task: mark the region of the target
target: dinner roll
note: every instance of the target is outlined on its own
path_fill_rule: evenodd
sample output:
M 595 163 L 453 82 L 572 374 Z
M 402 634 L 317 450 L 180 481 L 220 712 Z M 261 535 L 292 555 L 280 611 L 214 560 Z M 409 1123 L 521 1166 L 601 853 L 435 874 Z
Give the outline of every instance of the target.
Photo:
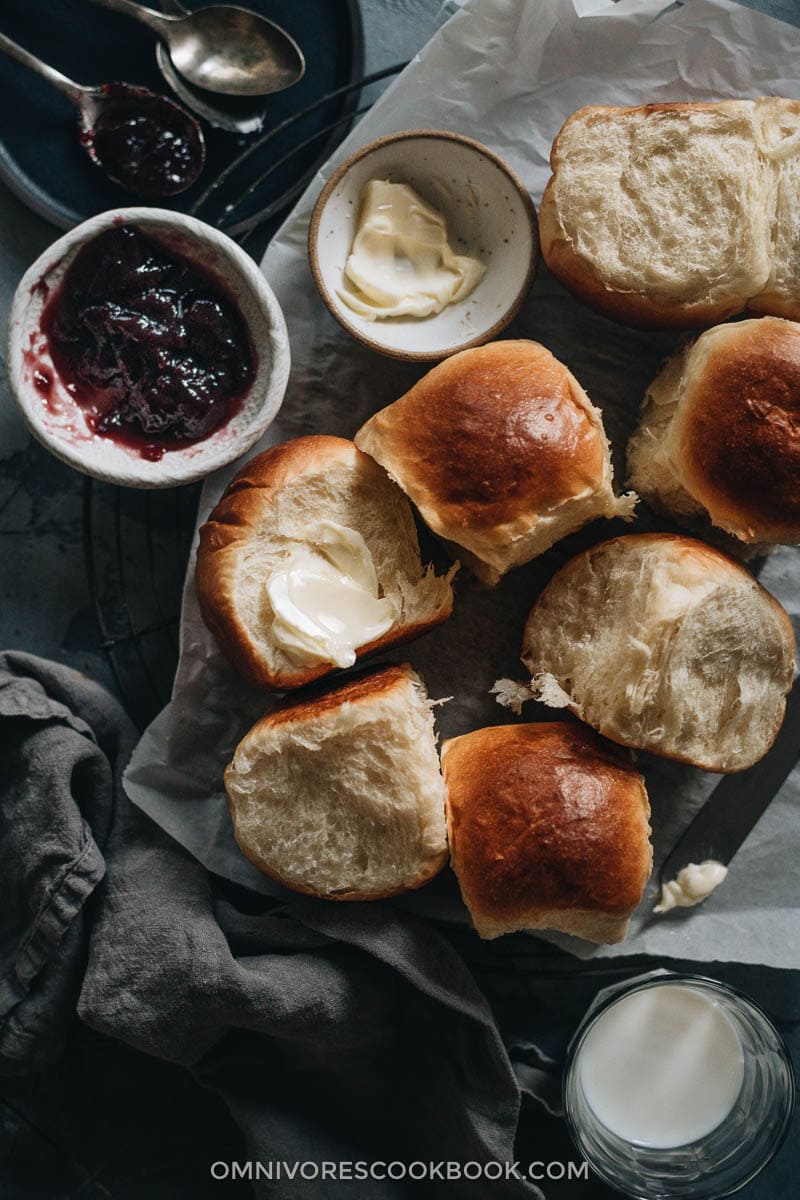
M 524 632 L 522 660 L 532 673 L 532 687 L 547 705 L 569 708 L 604 735 L 627 746 L 644 749 L 712 771 L 735 772 L 751 765 L 766 753 L 780 728 L 794 669 L 795 645 L 791 623 L 783 608 L 738 562 L 694 539 L 666 534 L 639 534 L 608 540 L 576 556 L 553 577 L 532 609 Z
M 554 722 L 484 728 L 445 742 L 442 751 L 451 860 L 476 931 L 487 940 L 515 930 L 555 929 L 598 943 L 623 941 L 631 914 L 639 903 L 652 867 L 648 799 L 643 780 L 625 753 L 578 724 Z
M 606 315 L 643 327 L 679 328 L 711 325 L 747 308 L 800 319 L 800 261 L 797 230 L 800 205 L 800 102 L 771 97 L 757 100 L 730 100 L 712 103 L 667 103 L 625 108 L 591 106 L 580 109 L 564 123 L 551 148 L 551 172 L 539 212 L 542 254 L 552 272 L 576 295 Z
M 766 317 L 716 327 L 702 334 L 693 345 L 681 348 L 667 363 L 648 390 L 640 424 L 628 446 L 628 466 L 631 484 L 653 507 L 680 519 L 706 518 L 744 543 L 800 543 L 800 324 L 778 318 Z
M 543 346 L 533 341 L 500 341 L 458 353 L 430 370 L 408 393 L 373 416 L 355 435 L 356 444 L 383 465 L 414 503 L 431 529 L 450 544 L 455 555 L 487 584 L 496 584 L 504 573 L 546 551 L 552 544 L 599 516 L 631 515 L 632 498 L 616 499 L 612 489 L 612 468 L 601 416 L 571 373 Z
M 363 656 L 412 639 L 449 617 L 452 607 L 451 575 L 438 578 L 431 567 L 423 569 L 412 511 L 404 495 L 377 464 L 345 438 L 312 435 L 287 442 L 252 458 L 238 473 L 200 531 L 196 573 L 197 594 L 203 618 L 229 661 L 249 683 L 280 691 L 299 687 Z
M 292 703 L 287 701 L 261 719 L 241 741 L 224 775 L 236 840 L 247 858 L 276 881 L 294 890 L 327 899 L 364 900 L 383 898 L 422 886 L 440 870 L 447 858 L 443 785 L 436 748 L 432 711 L 422 681 L 408 665 L 387 667 L 349 680 L 341 686 Z

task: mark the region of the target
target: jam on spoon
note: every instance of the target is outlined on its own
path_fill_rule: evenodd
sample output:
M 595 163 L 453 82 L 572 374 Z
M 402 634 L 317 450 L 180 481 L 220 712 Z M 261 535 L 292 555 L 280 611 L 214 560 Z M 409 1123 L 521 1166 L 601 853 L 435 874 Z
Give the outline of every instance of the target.
M 81 142 L 94 163 L 118 184 L 142 198 L 154 198 L 172 195 L 187 189 L 199 176 L 205 162 L 205 143 L 200 125 L 183 107 L 144 88 L 124 83 L 108 83 L 95 87 L 78 84 L 0 32 L 0 51 L 37 73 L 67 97 L 77 110 Z
M 120 186 L 143 197 L 163 197 L 176 194 L 188 188 L 199 176 L 205 161 L 205 147 L 202 132 L 196 120 L 184 109 L 172 101 L 148 90 L 123 83 L 106 83 L 101 86 L 102 100 L 98 105 L 93 127 L 82 130 L 81 141 L 95 162 Z
M 56 372 L 82 410 L 90 430 L 135 449 L 143 457 L 158 461 L 165 451 L 178 449 L 207 437 L 238 412 L 255 374 L 256 360 L 242 313 L 221 284 L 203 267 L 132 225 L 113 225 L 80 249 L 44 308 L 41 325 Z

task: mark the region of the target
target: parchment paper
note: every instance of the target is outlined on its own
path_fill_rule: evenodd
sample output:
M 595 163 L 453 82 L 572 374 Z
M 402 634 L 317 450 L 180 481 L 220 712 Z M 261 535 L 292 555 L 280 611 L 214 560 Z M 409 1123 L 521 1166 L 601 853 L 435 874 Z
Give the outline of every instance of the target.
M 260 448 L 303 434 L 320 431 L 350 437 L 371 413 L 400 396 L 425 369 L 379 357 L 340 331 L 316 294 L 305 256 L 308 215 L 321 185 L 335 164 L 375 136 L 406 128 L 437 127 L 472 134 L 503 155 L 522 176 L 538 203 L 547 178 L 549 145 L 564 119 L 583 103 L 618 104 L 764 95 L 800 96 L 800 31 L 722 0 L 692 0 L 681 8 L 660 0 L 471 0 L 437 34 L 359 125 L 310 187 L 267 251 L 263 268 L 286 313 L 294 363 L 285 404 Z M 238 739 L 270 703 L 245 687 L 226 665 L 199 616 L 193 584 L 194 553 L 189 564 L 182 614 L 181 657 L 172 702 L 145 732 L 126 774 L 130 798 L 214 872 L 261 892 L 278 894 L 281 890 L 248 864 L 234 844 L 221 776 Z M 655 888 L 652 883 L 625 944 L 601 949 L 558 934 L 548 938 L 583 958 L 641 953 L 703 961 L 737 961 L 800 969 L 800 926 L 796 905 L 800 835 L 800 771 L 794 773 L 734 860 L 728 879 L 702 907 L 650 920 Z M 523 569 L 514 571 L 496 591 L 483 591 L 464 575 L 458 578 L 454 617 L 402 653 L 422 674 L 433 697 L 455 697 L 437 711 L 441 737 L 517 719 L 496 704 L 488 691 L 497 677 L 525 678 L 518 657 L 523 622 L 537 593 L 557 567 L 581 548 L 626 529 L 670 528 L 643 511 L 634 527 L 599 521 Z M 594 315 L 567 294 L 542 268 L 522 313 L 506 335 L 539 339 L 570 367 L 601 409 L 614 447 L 618 482 L 623 472 L 622 451 L 645 389 L 675 337 L 633 332 Z M 717 781 L 717 777 L 641 755 L 652 805 L 657 866 Z M 799 619 L 800 551 L 781 548 L 764 563 L 759 578 Z M 454 878 L 448 869 L 432 885 L 398 902 L 443 920 L 466 921 Z M 198 519 L 203 521 L 233 473 L 231 468 L 206 481 Z M 558 715 L 532 702 L 521 719 L 549 719 Z

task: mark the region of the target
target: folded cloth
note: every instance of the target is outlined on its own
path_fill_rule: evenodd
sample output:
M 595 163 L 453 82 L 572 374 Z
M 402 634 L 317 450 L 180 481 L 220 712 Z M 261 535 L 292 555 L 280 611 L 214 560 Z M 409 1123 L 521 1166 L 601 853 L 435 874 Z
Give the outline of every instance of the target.
M 363 1185 L 322 1175 L 321 1163 L 511 1163 L 520 1107 L 520 1089 L 489 1006 L 451 943 L 428 922 L 387 905 L 334 905 L 299 897 L 284 904 L 221 883 L 128 802 L 117 783 L 134 735 L 116 701 L 78 673 L 25 654 L 0 655 L 1 812 L 0 872 L 8 898 L 0 911 L 3 978 L 0 1058 L 6 1069 L 40 1061 L 55 1052 L 78 1000 L 78 1013 L 88 1024 L 141 1050 L 189 1066 L 201 1082 L 219 1090 L 246 1135 L 256 1191 L 262 1196 L 329 1200 L 361 1194 L 380 1200 L 409 1195 L 409 1184 L 397 1178 L 369 1178 Z M 479 1195 L 487 1192 L 487 1181 L 434 1177 L 423 1194 Z M 490 1194 L 499 1197 L 541 1196 L 537 1188 L 517 1177 L 493 1179 Z M 87 898 L 92 894 L 88 958 L 85 963 Z
M 84 905 L 106 871 L 102 851 L 110 829 L 115 789 L 135 741 L 135 731 L 118 704 L 101 687 L 74 671 L 22 653 L 0 653 L 0 901 L 0 1070 L 8 1073 L 52 1060 L 59 1054 L 68 1024 L 73 1017 L 83 972 L 88 934 Z

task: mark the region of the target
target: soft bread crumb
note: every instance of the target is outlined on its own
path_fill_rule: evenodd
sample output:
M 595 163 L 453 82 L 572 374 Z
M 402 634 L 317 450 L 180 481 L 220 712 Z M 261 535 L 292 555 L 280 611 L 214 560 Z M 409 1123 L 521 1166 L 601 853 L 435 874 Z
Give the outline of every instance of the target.
M 542 208 L 547 233 L 541 245 L 549 264 L 568 285 L 591 286 L 601 307 L 603 289 L 628 305 L 633 318 L 642 298 L 659 309 L 716 306 L 723 316 L 740 310 L 763 289 L 770 275 L 770 238 L 775 206 L 774 171 L 760 150 L 754 102 L 730 101 L 714 104 L 664 104 L 634 108 L 583 108 L 564 123 L 553 146 L 553 175 Z M 552 255 L 553 241 L 557 252 L 564 248 L 564 263 Z
M 550 706 L 568 708 L 604 735 L 627 746 L 641 748 L 717 772 L 748 768 L 767 752 L 780 726 L 793 676 L 795 649 L 792 626 L 781 605 L 732 559 L 693 539 L 665 534 L 639 534 L 614 538 L 576 556 L 554 576 L 535 604 L 525 629 L 523 657 L 539 699 Z
M 636 514 L 636 507 L 639 501 L 639 495 L 634 491 L 629 491 L 616 498 L 616 516 L 624 521 L 629 522 L 634 521 Z
M 497 703 L 520 716 L 523 704 L 530 700 L 537 698 L 537 694 L 528 684 L 507 678 L 499 678 L 490 689 L 490 694 L 495 696 Z
M 433 714 L 421 680 L 408 666 L 384 668 L 310 700 L 284 706 L 258 723 L 239 744 L 225 777 L 237 841 L 249 860 L 279 882 L 297 890 L 330 899 L 367 899 L 387 897 L 422 885 L 440 869 L 447 857 L 443 786 L 436 747 Z
M 531 694 L 542 703 L 549 707 L 554 708 L 574 707 L 574 702 L 567 692 L 562 688 L 555 677 L 547 672 L 543 672 L 533 677 L 531 681 Z
M 791 101 L 768 99 L 698 104 L 665 104 L 625 108 L 585 107 L 568 119 L 555 140 L 551 156 L 552 176 L 541 205 L 542 251 L 551 269 L 567 285 L 601 309 L 633 322 L 670 325 L 708 324 L 739 311 L 758 296 L 768 305 L 787 301 L 787 281 L 797 271 L 778 267 L 791 261 L 794 244 L 785 234 L 796 211 L 790 163 L 798 161 L 796 149 L 777 166 L 767 146 L 778 124 L 797 127 L 799 106 Z

